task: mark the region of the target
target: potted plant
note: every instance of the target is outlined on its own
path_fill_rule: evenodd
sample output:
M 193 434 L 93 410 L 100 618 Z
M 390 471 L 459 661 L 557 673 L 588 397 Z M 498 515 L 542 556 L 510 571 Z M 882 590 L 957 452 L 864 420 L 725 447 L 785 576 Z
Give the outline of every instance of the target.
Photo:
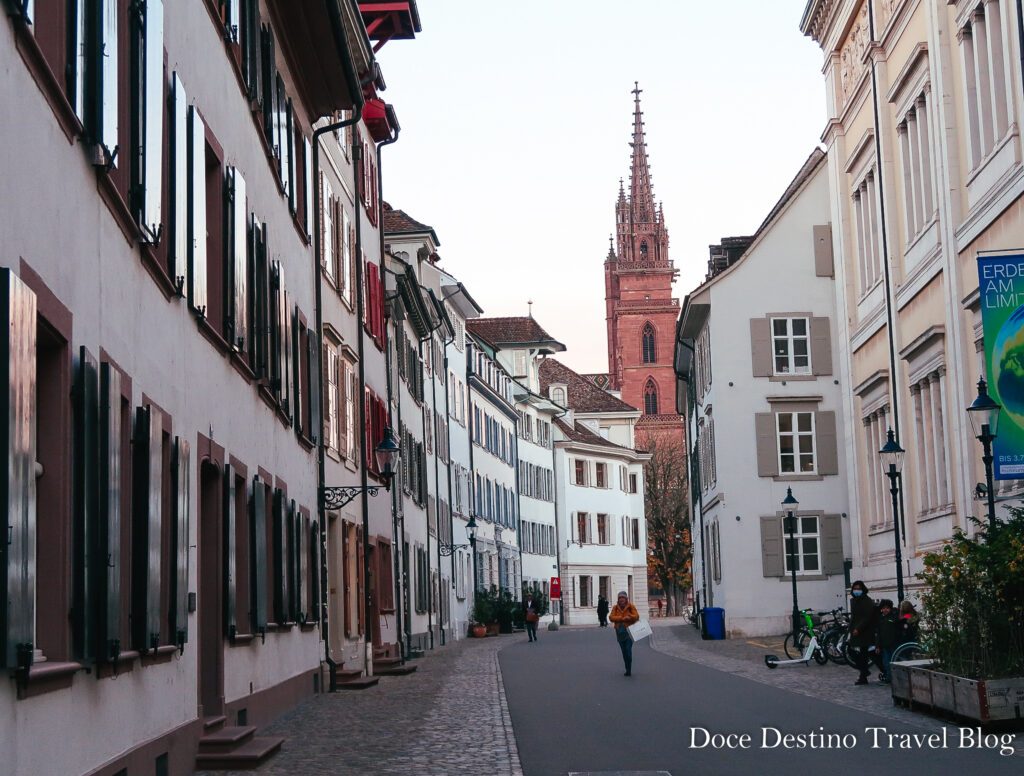
M 487 634 L 486 624 L 492 621 L 492 613 L 493 611 L 489 594 L 484 591 L 476 590 L 474 597 L 474 605 L 471 617 L 470 631 L 471 635 L 478 638 L 484 638 Z
M 922 597 L 922 638 L 932 660 L 932 665 L 893 664 L 893 700 L 932 707 L 983 723 L 1015 717 L 1017 708 L 1024 704 L 1024 508 L 1009 507 L 1009 518 L 990 527 L 971 517 L 980 530 L 971 538 L 958 531 L 941 550 L 925 555 L 925 570 L 917 576 L 928 586 Z

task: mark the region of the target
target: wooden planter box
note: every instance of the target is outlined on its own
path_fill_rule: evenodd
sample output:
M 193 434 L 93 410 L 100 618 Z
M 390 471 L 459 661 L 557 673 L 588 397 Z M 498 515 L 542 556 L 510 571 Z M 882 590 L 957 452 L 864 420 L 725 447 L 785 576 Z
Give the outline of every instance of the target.
M 894 703 L 912 706 L 919 705 L 984 724 L 991 722 L 1024 718 L 1024 677 L 990 680 L 972 680 L 931 670 L 931 660 L 919 660 L 891 664 L 892 681 L 891 686 Z

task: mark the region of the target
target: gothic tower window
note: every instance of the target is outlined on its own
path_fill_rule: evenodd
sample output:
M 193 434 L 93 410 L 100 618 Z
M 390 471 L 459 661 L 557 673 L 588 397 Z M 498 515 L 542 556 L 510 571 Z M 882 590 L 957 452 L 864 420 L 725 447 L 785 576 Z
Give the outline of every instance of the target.
M 648 256 L 648 246 L 646 241 L 642 241 L 640 245 L 640 256 L 641 260 L 646 260 Z
M 642 330 L 642 363 L 655 363 L 657 359 L 656 354 L 655 329 L 651 323 L 647 323 Z
M 658 396 L 657 387 L 653 380 L 649 378 L 644 389 L 644 412 L 648 415 L 655 415 L 659 414 L 658 409 Z

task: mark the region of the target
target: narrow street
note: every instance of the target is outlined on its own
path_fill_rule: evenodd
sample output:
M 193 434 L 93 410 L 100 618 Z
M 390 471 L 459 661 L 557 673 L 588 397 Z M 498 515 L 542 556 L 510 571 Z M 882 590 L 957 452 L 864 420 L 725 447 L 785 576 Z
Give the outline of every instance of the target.
M 281 752 L 257 772 L 274 776 L 312 776 L 316 774 L 447 774 L 551 776 L 645 772 L 679 774 L 788 774 L 794 771 L 897 772 L 907 769 L 935 776 L 964 773 L 1019 774 L 1024 760 L 1024 736 L 1017 735 L 1015 755 L 1001 756 L 998 749 L 959 748 L 959 730 L 930 717 L 893 707 L 888 689 L 876 683 L 855 688 L 853 671 L 833 665 L 767 670 L 759 661 L 766 650 L 747 641 L 702 642 L 683 620 L 655 620 L 654 642 L 642 641 L 635 650 L 633 677 L 623 678 L 620 654 L 611 631 L 585 627 L 543 631 L 534 645 L 523 634 L 457 642 L 414 662 L 419 670 L 406 677 L 384 677 L 379 686 L 363 691 L 318 696 L 266 728 L 266 733 L 287 738 Z M 762 748 L 762 727 L 768 729 L 768 744 L 776 743 L 776 733 L 853 735 L 853 748 L 811 749 Z M 720 734 L 750 734 L 750 749 L 690 748 L 691 726 Z M 927 744 L 901 749 L 905 734 L 942 736 L 946 729 L 946 749 L 929 749 Z M 870 727 L 885 728 L 874 750 Z

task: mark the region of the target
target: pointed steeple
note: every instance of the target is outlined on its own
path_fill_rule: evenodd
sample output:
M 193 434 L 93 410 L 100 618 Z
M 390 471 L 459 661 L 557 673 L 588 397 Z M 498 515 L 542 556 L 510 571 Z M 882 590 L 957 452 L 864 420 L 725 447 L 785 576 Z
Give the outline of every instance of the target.
M 607 259 L 610 261 L 614 261 L 616 257 L 614 249 L 614 237 L 610 233 L 609 238 L 609 250 Z
M 643 127 L 642 112 L 640 108 L 640 95 L 642 91 L 635 81 L 635 87 L 632 91 L 635 99 L 631 168 L 631 183 L 630 202 L 634 224 L 653 222 L 655 217 L 653 192 L 652 188 Z

